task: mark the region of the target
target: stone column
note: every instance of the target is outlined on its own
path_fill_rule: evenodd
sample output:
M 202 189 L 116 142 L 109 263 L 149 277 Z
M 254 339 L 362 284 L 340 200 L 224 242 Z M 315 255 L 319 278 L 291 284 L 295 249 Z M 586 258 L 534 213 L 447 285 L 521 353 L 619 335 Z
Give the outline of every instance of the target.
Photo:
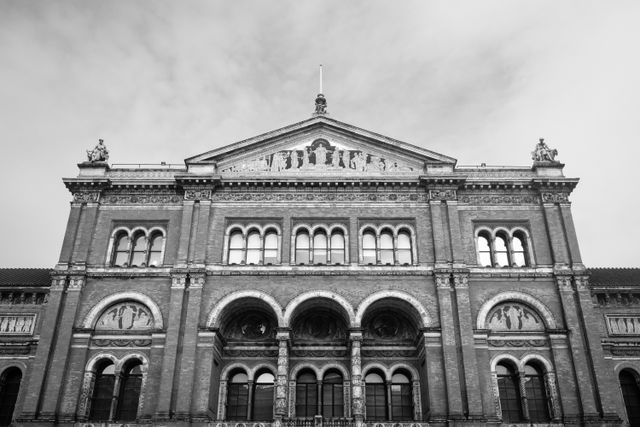
M 551 422 L 556 423 L 560 423 L 562 419 L 560 404 L 556 382 L 556 377 L 555 373 L 551 372 L 544 373 L 545 389 L 547 397 L 547 401 L 549 402 L 549 410 L 551 417 Z
M 498 421 L 502 419 L 502 411 L 500 399 L 499 390 L 498 376 L 496 371 L 491 371 L 491 381 L 492 395 L 494 406 L 495 413 Z
M 526 386 L 526 380 L 525 373 L 522 369 L 518 373 L 518 383 L 521 401 L 521 407 L 524 420 L 528 423 L 530 420 L 529 409 L 527 397 Z
M 361 331 L 351 331 L 350 335 L 351 351 L 351 373 L 352 395 L 352 413 L 356 427 L 364 427 L 364 399 L 362 373 L 361 346 L 363 337 Z
M 186 284 L 186 274 L 172 273 L 172 279 L 168 320 L 167 322 L 164 355 L 162 361 L 162 369 L 155 418 L 159 420 L 168 420 L 172 411 L 172 406 L 176 365 L 180 335 L 180 328 L 182 313 L 184 295 Z
M 287 409 L 288 405 L 287 398 L 288 379 L 289 369 L 289 350 L 290 332 L 287 330 L 281 330 L 277 332 L 276 338 L 278 342 L 278 351 L 277 368 L 275 406 L 275 417 L 274 426 L 279 427 L 282 423 L 282 419 L 287 417 Z
M 414 409 L 414 413 L 413 420 L 416 421 L 422 421 L 423 417 L 422 412 L 422 406 L 421 389 L 420 380 L 412 380 L 412 396 Z

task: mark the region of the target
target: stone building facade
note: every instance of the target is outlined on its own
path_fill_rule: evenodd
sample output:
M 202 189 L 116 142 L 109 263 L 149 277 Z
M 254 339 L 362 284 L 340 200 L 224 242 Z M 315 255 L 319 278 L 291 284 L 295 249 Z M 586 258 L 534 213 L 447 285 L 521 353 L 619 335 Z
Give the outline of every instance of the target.
M 534 164 L 524 167 L 461 167 L 455 159 L 337 121 L 320 108 L 311 119 L 187 159 L 184 166 L 133 168 L 110 166 L 104 143 L 90 151 L 76 178 L 63 179 L 73 198 L 59 262 L 52 270 L 3 270 L 0 282 L 0 394 L 5 398 L 3 423 L 13 419 L 16 425 L 112 425 L 129 424 L 238 427 L 288 426 L 297 427 L 496 425 L 621 425 L 634 420 L 640 350 L 639 271 L 626 269 L 625 284 L 615 283 L 616 270 L 597 270 L 598 283 L 593 284 L 580 256 L 569 197 L 579 180 L 565 177 L 553 151 L 541 141 L 533 154 Z

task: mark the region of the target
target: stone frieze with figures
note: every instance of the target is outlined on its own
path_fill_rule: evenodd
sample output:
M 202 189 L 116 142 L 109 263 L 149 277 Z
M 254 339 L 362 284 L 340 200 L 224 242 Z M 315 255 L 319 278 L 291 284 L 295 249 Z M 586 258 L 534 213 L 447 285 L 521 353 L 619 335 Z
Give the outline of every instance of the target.
M 425 193 L 419 193 L 365 192 L 320 192 L 316 193 L 308 192 L 280 192 L 276 193 L 268 192 L 217 192 L 212 195 L 212 201 L 239 202 L 268 201 L 277 202 L 382 202 L 424 202 L 428 201 L 428 195 Z

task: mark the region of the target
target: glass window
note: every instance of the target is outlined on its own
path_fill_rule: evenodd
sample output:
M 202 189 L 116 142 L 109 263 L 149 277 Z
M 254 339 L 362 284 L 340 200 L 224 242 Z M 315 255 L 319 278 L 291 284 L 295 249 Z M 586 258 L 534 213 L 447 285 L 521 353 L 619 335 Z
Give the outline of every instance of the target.
M 157 233 L 152 236 L 150 241 L 149 254 L 149 259 L 148 266 L 160 266 L 162 263 L 161 255 L 162 255 L 163 238 L 162 234 Z
M 321 231 L 317 231 L 314 235 L 313 246 L 313 260 L 314 264 L 327 264 L 327 237 L 325 233 Z
M 310 243 L 309 234 L 305 231 L 299 231 L 296 236 L 296 246 L 295 244 L 296 252 L 296 264 L 308 264 L 310 260 Z
M 298 376 L 296 386 L 296 417 L 314 417 L 317 413 L 317 383 L 315 375 L 310 372 L 303 372 Z
M 228 385 L 228 389 L 226 415 L 227 420 L 247 420 L 248 398 L 248 376 L 244 373 L 236 373 L 231 379 Z
M 544 423 L 549 422 L 550 418 L 543 374 L 533 366 L 529 365 L 525 365 L 525 391 L 527 399 L 530 421 L 534 423 Z
M 491 253 L 489 239 L 484 233 L 478 236 L 477 245 L 478 243 L 478 261 L 482 267 L 492 267 Z
M 113 265 L 119 267 L 128 266 L 129 253 L 129 249 L 130 239 L 126 233 L 120 233 L 115 240 L 115 253 L 113 261 Z
M 0 378 L 0 425 L 7 426 L 11 424 L 14 410 L 18 395 L 22 377 L 22 372 L 16 367 L 6 369 Z
M 498 385 L 500 400 L 502 411 L 502 421 L 516 423 L 524 420 L 523 419 L 521 405 L 521 398 L 519 390 L 519 382 L 518 377 L 514 370 L 509 366 L 501 364 L 497 364 L 496 368 L 498 380 Z
M 345 264 L 345 240 L 342 231 L 333 231 L 331 237 L 331 264 Z
M 496 267 L 502 267 L 509 266 L 508 252 L 506 242 L 506 240 L 502 235 L 497 235 L 494 241 L 495 255 Z
M 630 426 L 636 426 L 640 425 L 640 389 L 634 373 L 628 370 L 622 370 L 619 375 L 620 384 L 628 420 Z
M 228 264 L 242 264 L 244 260 L 244 239 L 242 233 L 239 231 L 235 231 L 231 233 L 229 241 L 229 245 Z
M 255 382 L 253 398 L 253 420 L 262 421 L 273 421 L 274 391 L 274 377 L 270 372 L 265 372 L 258 376 L 257 380 Z
M 398 264 L 403 265 L 410 265 L 413 263 L 412 258 L 412 249 L 410 233 L 406 231 L 402 231 L 398 234 L 397 249 L 396 253 Z
M 137 413 L 140 395 L 142 379 L 142 372 L 140 363 L 137 361 L 125 368 L 121 381 L 120 392 L 118 398 L 117 410 L 115 419 L 119 421 L 135 421 L 137 417 Z
M 265 236 L 264 243 L 264 265 L 273 264 L 277 264 L 278 252 L 278 237 L 276 231 L 268 231 Z
M 248 236 L 247 241 L 246 264 L 251 264 L 255 265 L 260 264 L 261 253 L 261 239 L 258 231 L 251 231 Z
M 517 233 L 518 234 L 514 234 L 512 241 L 512 259 L 514 267 L 522 267 L 527 265 L 525 248 L 524 244 L 525 240 L 521 234 Z
M 132 251 L 131 264 L 129 264 L 133 267 L 142 267 L 146 266 L 146 245 L 147 243 L 145 234 L 138 234 L 134 239 Z
M 413 420 L 413 412 L 412 389 L 410 381 L 408 377 L 401 373 L 397 373 L 392 376 L 391 391 L 391 400 L 392 420 L 396 421 L 401 420 Z
M 109 362 L 107 364 L 103 364 L 97 371 L 95 380 L 90 412 L 89 419 L 93 421 L 106 421 L 110 419 L 111 404 L 114 391 L 115 373 L 115 365 Z
M 380 374 L 374 372 L 366 375 L 365 380 L 366 408 L 366 420 L 387 420 L 387 411 L 386 388 L 384 380 Z
M 383 264 L 394 264 L 394 251 L 393 236 L 390 231 L 383 231 L 380 236 L 380 262 Z
M 376 264 L 376 238 L 375 234 L 371 231 L 364 231 L 362 239 L 362 248 L 363 264 Z
M 326 418 L 338 418 L 344 416 L 344 405 L 343 382 L 342 375 L 338 372 L 332 371 L 325 374 L 322 386 L 322 415 Z

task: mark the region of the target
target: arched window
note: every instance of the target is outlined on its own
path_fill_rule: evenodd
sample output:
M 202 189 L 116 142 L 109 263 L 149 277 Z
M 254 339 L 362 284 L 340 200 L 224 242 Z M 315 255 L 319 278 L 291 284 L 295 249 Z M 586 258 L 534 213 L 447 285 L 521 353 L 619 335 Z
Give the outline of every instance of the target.
M 344 416 L 344 405 L 343 382 L 343 377 L 338 371 L 329 371 L 324 376 L 322 386 L 322 415 L 326 418 L 338 418 Z
M 18 395 L 22 376 L 20 368 L 12 367 L 5 370 L 0 377 L 0 425 L 7 426 L 11 424 L 13 418 L 13 414 Z
M 394 264 L 394 250 L 393 235 L 390 230 L 386 230 L 380 233 L 380 263 L 384 265 L 390 265 Z
M 146 249 L 147 241 L 146 237 L 144 233 L 139 233 L 134 236 L 132 250 L 131 261 L 130 265 L 133 267 L 146 267 Z
M 249 232 L 247 239 L 246 262 L 247 265 L 256 265 L 260 264 L 261 253 L 261 240 L 259 232 L 254 230 L 254 231 Z
M 253 402 L 252 419 L 258 421 L 273 421 L 273 415 L 274 383 L 275 377 L 269 372 L 264 372 L 258 376 L 255 382 L 253 397 Z
M 412 249 L 411 236 L 409 232 L 403 230 L 398 233 L 397 243 L 396 258 L 398 264 L 403 265 L 410 265 L 413 263 L 412 256 Z
M 316 231 L 314 235 L 313 244 L 313 260 L 314 264 L 327 264 L 327 236 L 324 231 Z
M 241 231 L 237 230 L 232 232 L 230 236 L 229 243 L 228 264 L 242 264 L 244 261 L 244 239 Z
M 632 371 L 625 369 L 620 372 L 619 379 L 623 396 L 628 421 L 630 426 L 636 426 L 640 425 L 640 389 L 636 377 Z
M 232 376 L 229 382 L 228 387 L 226 415 L 227 420 L 246 420 L 248 415 L 247 411 L 248 407 L 249 396 L 248 377 L 244 372 L 238 372 Z
M 404 373 L 397 373 L 392 376 L 391 389 L 391 419 L 395 421 L 400 420 L 413 420 L 413 410 L 412 389 L 410 380 Z
M 164 239 L 161 233 L 156 232 L 152 236 L 150 240 L 149 247 L 148 266 L 152 266 L 154 267 L 162 265 L 162 248 Z
M 296 236 L 295 248 L 296 252 L 295 261 L 296 259 L 296 264 L 309 264 L 310 260 L 310 240 L 308 232 L 304 231 L 299 231 Z
M 509 260 L 506 239 L 501 233 L 495 237 L 494 241 L 495 255 L 495 267 L 502 267 L 509 266 Z
M 309 371 L 303 371 L 298 376 L 296 384 L 296 417 L 314 417 L 317 413 L 317 381 L 315 375 Z
M 345 241 L 343 233 L 341 230 L 334 230 L 331 235 L 330 248 L 331 258 L 330 263 L 336 265 L 340 265 L 345 263 Z
M 546 395 L 544 377 L 541 371 L 537 368 L 529 364 L 527 364 L 524 371 L 525 377 L 525 390 L 528 406 L 530 421 L 534 423 L 545 423 L 549 421 L 550 417 L 548 405 L 548 400 Z
M 490 240 L 487 233 L 483 232 L 478 235 L 477 241 L 478 249 L 478 261 L 481 266 L 487 267 L 491 267 L 493 264 L 491 258 Z
M 509 364 L 500 363 L 496 367 L 499 395 L 502 412 L 502 421 L 515 423 L 523 421 L 518 375 L 513 367 Z
M 124 367 L 121 377 L 121 382 L 115 419 L 119 421 L 135 421 L 137 417 L 137 413 L 142 383 L 142 375 L 141 362 L 138 360 L 133 360 Z
M 513 234 L 512 243 L 512 257 L 511 255 L 512 262 L 513 267 L 522 267 L 527 266 L 527 259 L 525 245 L 526 240 L 520 231 Z
M 114 393 L 115 375 L 115 366 L 112 361 L 107 360 L 97 365 L 96 372 L 93 394 L 91 401 L 91 408 L 89 420 L 94 421 L 106 421 L 110 420 L 111 414 L 111 405 Z
M 366 410 L 366 420 L 387 420 L 387 409 L 386 388 L 384 380 L 380 373 L 372 372 L 366 375 L 365 380 Z
M 113 266 L 121 267 L 125 267 L 129 265 L 129 248 L 130 240 L 128 234 L 123 231 L 117 234 L 115 238 L 115 245 L 114 256 L 112 262 Z
M 278 262 L 278 237 L 277 232 L 273 230 L 269 230 L 265 235 L 264 242 L 264 265 L 277 264 Z
M 362 246 L 363 264 L 368 264 L 375 265 L 377 256 L 376 255 L 376 237 L 373 231 L 368 230 L 363 233 L 362 240 Z

